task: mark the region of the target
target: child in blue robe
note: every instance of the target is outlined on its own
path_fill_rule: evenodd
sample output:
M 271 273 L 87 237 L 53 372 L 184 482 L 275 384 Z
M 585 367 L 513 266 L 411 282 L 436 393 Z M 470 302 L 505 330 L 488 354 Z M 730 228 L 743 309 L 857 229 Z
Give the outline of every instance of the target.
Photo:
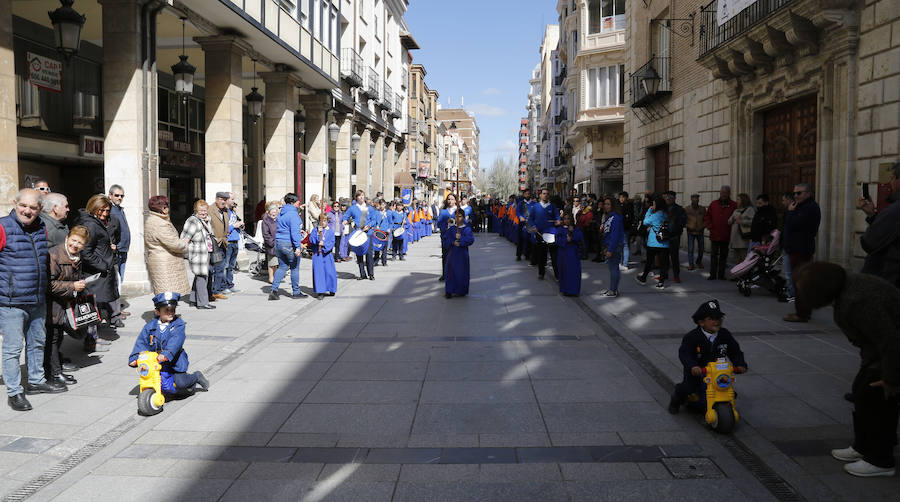
M 466 216 L 462 209 L 458 209 L 455 214 L 455 225 L 449 226 L 442 236 L 442 244 L 447 248 L 447 252 L 444 275 L 445 279 L 445 297 L 450 299 L 453 295 L 466 296 L 469 291 L 470 265 L 468 247 L 474 243 L 474 234 L 471 228 L 465 224 Z
M 558 280 L 560 292 L 566 296 L 580 296 L 581 277 L 580 243 L 583 239 L 583 233 L 574 225 L 573 216 L 569 211 L 563 214 L 563 225 L 555 229 L 556 236 L 555 240 L 558 256 L 558 262 L 560 271 Z
M 312 255 L 312 267 L 314 291 L 318 300 L 325 296 L 335 296 L 337 287 L 337 278 L 334 257 L 334 249 L 335 239 L 333 230 L 329 228 L 327 215 L 321 214 L 319 220 L 318 226 L 314 228 L 310 234 L 309 242 Z

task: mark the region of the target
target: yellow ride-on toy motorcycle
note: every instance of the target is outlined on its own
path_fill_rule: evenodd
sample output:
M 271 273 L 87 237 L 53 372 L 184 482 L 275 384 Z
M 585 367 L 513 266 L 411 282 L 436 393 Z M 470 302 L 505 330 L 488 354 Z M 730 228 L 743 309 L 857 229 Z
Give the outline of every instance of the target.
M 703 370 L 703 380 L 706 385 L 706 405 L 705 420 L 708 425 L 719 433 L 727 434 L 731 432 L 740 417 L 735 407 L 735 391 L 733 386 L 734 378 L 733 366 L 726 358 L 722 357 L 708 364 Z
M 141 415 L 148 416 L 156 415 L 162 411 L 165 403 L 165 396 L 162 389 L 161 365 L 158 361 L 158 352 L 142 351 L 137 360 L 137 370 L 139 377 L 138 411 Z

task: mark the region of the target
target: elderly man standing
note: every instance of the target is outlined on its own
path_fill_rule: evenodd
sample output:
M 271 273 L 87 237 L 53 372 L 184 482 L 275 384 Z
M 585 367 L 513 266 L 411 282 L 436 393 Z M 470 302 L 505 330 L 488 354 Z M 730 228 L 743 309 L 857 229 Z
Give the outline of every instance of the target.
M 210 208 L 209 214 L 210 220 L 210 224 L 217 249 L 213 253 L 220 253 L 224 257 L 225 250 L 227 246 L 227 239 L 229 231 L 229 226 L 228 222 L 229 218 L 228 201 L 230 198 L 230 193 L 226 192 L 216 192 L 215 208 Z M 217 262 L 211 262 L 213 267 L 212 274 L 212 299 L 219 300 L 227 299 L 227 295 L 222 292 L 225 290 L 225 268 L 226 264 L 224 259 Z
M 793 200 L 789 205 L 785 216 L 784 231 L 782 237 L 782 244 L 784 251 L 788 253 L 792 271 L 796 271 L 803 265 L 811 261 L 815 251 L 815 241 L 821 218 L 820 208 L 814 199 L 811 186 L 805 182 L 794 185 Z M 788 322 L 806 322 L 811 318 L 812 308 L 803 300 L 802 295 L 798 295 L 795 300 L 795 313 L 788 314 L 783 319 Z M 796 279 L 793 286 L 796 292 Z
M 124 272 L 131 238 L 129 226 L 126 217 L 122 204 L 124 197 L 124 190 L 119 184 L 112 184 L 109 189 L 109 199 L 111 203 L 110 218 L 118 223 L 119 231 L 119 240 L 116 244 L 116 250 L 120 285 L 124 278 Z
M 227 239 L 227 246 L 225 252 L 224 288 L 220 293 L 229 294 L 241 292 L 235 286 L 233 281 L 239 249 L 239 244 L 244 223 L 238 215 L 237 208 L 237 204 L 232 194 L 229 194 L 227 205 Z
M 45 325 L 46 311 L 45 295 L 48 288 L 48 247 L 45 228 L 39 217 L 40 209 L 40 192 L 33 189 L 23 189 L 17 194 L 14 210 L 7 216 L 0 218 L 0 281 L 11 286 L 0 291 L 0 330 L 3 334 L 2 351 L 2 374 L 8 397 L 8 405 L 15 411 L 27 411 L 33 409 L 24 394 L 49 393 L 59 393 L 67 390 L 67 386 L 46 380 L 43 364 L 46 335 Z M 19 361 L 23 348 L 26 352 L 27 384 L 22 387 Z
M 42 212 L 40 214 L 40 218 L 44 225 L 47 231 L 47 235 L 48 249 L 60 244 L 64 243 L 68 235 L 69 229 L 66 220 L 70 210 L 67 197 L 58 193 L 49 193 L 41 197 Z
M 711 244 L 710 259 L 710 274 L 707 280 L 725 279 L 725 272 L 731 234 L 731 225 L 727 222 L 736 209 L 736 203 L 730 199 L 731 187 L 726 185 L 720 188 L 720 198 L 710 203 L 704 218 L 704 223 L 709 232 Z

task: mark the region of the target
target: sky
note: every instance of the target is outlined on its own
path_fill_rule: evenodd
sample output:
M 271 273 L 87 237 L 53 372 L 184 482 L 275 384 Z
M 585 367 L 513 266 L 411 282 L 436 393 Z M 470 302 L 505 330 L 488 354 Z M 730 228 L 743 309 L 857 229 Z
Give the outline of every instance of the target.
M 531 72 L 540 60 L 539 49 L 545 25 L 557 23 L 556 0 L 410 0 L 409 8 L 404 18 L 413 37 L 422 49 L 412 51 L 413 62 L 425 66 L 427 87 L 438 90 L 442 107 L 458 108 L 463 98 L 466 109 L 475 114 L 480 130 L 480 167 L 489 170 L 495 158 L 516 154 L 520 119 L 527 116 L 526 106 Z

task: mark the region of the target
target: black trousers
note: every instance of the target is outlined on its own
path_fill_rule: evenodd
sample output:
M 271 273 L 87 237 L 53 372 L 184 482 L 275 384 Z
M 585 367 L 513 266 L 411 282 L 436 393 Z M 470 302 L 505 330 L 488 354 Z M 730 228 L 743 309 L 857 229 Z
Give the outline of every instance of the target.
M 441 255 L 442 264 L 441 273 L 441 277 L 444 278 L 444 271 L 446 270 L 447 248 L 445 248 L 442 244 Z
M 44 353 L 44 362 L 45 376 L 48 380 L 61 374 L 62 372 L 62 358 L 60 350 L 64 335 L 63 329 L 59 327 L 49 326 L 46 332 L 46 339 Z
M 393 237 L 391 246 L 392 250 L 392 257 L 402 256 L 402 250 L 403 238 Z
M 363 255 L 358 254 L 356 259 L 359 269 L 359 275 L 361 278 L 374 277 L 374 249 L 371 242 L 371 236 L 367 252 Z
M 854 437 L 853 448 L 863 455 L 865 461 L 876 466 L 884 468 L 893 468 L 895 464 L 893 453 L 893 449 L 897 441 L 898 410 L 900 410 L 900 401 L 896 396 L 886 399 L 882 387 L 870 387 L 870 383 L 881 380 L 880 372 L 866 369 L 861 369 L 854 380 L 852 388 L 854 403 L 853 421 Z
M 669 262 L 672 270 L 672 274 L 675 279 L 680 278 L 680 236 L 669 241 Z
M 729 241 L 711 241 L 710 260 L 710 277 L 715 278 L 724 279 L 729 249 Z
M 532 263 L 538 267 L 538 273 L 540 277 L 543 277 L 545 273 L 548 250 L 548 245 L 543 242 L 535 242 L 532 248 Z
M 659 261 L 659 272 L 660 282 L 667 280 L 668 276 L 669 248 L 659 248 L 648 246 L 646 259 L 644 265 L 644 270 L 642 276 L 645 280 L 652 269 L 657 258 Z
M 695 393 L 700 397 L 701 403 L 705 404 L 705 387 L 702 380 L 702 377 L 692 375 L 689 371 L 685 371 L 683 375 L 683 379 L 681 383 L 676 384 L 673 397 L 679 404 L 683 404 L 688 396 L 693 393 Z
M 519 258 L 524 254 L 528 257 L 528 253 L 526 251 L 527 241 L 529 241 L 527 232 L 524 232 L 525 223 L 520 222 L 517 227 L 517 236 L 516 257 Z

